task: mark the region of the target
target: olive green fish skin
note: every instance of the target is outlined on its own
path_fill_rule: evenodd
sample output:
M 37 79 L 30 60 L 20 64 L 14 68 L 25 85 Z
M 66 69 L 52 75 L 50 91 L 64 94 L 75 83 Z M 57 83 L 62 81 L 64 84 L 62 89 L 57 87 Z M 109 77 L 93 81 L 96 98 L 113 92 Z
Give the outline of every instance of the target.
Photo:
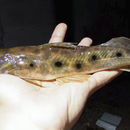
M 47 44 L 36 46 L 17 47 L 6 49 L 0 49 L 0 73 L 7 73 L 18 76 L 25 79 L 47 80 L 50 80 L 55 79 L 59 77 L 64 77 L 69 75 L 80 74 L 87 74 L 92 73 L 103 70 L 110 69 L 119 69 L 130 65 L 130 39 L 122 37 L 118 38 L 116 38 L 109 41 L 104 44 L 96 46 L 87 47 L 83 46 L 76 46 L 69 43 L 63 43 Z

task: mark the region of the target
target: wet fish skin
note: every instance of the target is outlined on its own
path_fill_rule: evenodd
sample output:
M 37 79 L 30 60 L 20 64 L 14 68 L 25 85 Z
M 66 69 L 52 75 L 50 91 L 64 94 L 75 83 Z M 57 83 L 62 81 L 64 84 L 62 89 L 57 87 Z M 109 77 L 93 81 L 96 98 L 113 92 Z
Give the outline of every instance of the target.
M 61 77 L 65 77 L 70 75 L 83 74 L 90 74 L 98 71 L 110 69 L 123 69 L 130 65 L 130 39 L 123 37 L 118 37 L 120 38 L 115 38 L 103 44 L 96 46 L 87 47 L 83 46 L 76 46 L 70 43 L 57 43 L 47 44 L 35 46 L 27 46 L 17 47 L 6 49 L 0 49 L 0 73 L 6 73 L 18 76 L 25 79 L 46 80 L 52 80 Z

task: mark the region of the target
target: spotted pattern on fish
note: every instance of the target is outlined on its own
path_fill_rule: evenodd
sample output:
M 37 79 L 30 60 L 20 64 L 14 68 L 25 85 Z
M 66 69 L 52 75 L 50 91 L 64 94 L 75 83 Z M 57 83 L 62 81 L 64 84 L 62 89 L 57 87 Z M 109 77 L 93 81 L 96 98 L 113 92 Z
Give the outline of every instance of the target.
M 45 44 L 37 46 L 27 46 L 17 47 L 6 49 L 0 49 L 0 73 L 8 73 L 14 75 L 16 75 L 22 78 L 28 79 L 43 80 L 52 80 L 61 77 L 65 77 L 70 75 L 83 74 L 90 74 L 98 71 L 110 69 L 119 69 L 130 65 L 130 39 L 122 37 L 118 38 L 116 38 L 109 41 L 103 44 L 96 46 L 87 47 L 83 46 L 77 46 L 70 43 L 59 43 Z

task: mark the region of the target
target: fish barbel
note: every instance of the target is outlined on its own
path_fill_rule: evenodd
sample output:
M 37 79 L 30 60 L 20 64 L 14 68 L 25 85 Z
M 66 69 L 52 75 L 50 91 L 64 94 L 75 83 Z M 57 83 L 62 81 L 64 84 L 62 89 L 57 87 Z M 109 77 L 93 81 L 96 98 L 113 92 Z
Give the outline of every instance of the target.
M 65 43 L 67 42 L 59 43 L 46 44 L 34 46 L 26 46 L 16 47 L 4 49 L 0 49 L 0 73 L 6 73 L 18 76 L 23 79 L 37 80 L 42 81 L 52 80 L 63 77 L 66 77 L 70 75 L 83 74 L 90 74 L 99 71 L 111 69 L 120 69 L 124 70 L 129 71 L 130 59 L 130 39 L 123 37 L 117 37 L 119 38 L 114 38 L 105 43 L 104 43 L 100 45 L 88 47 L 84 46 L 77 46 L 71 43 Z

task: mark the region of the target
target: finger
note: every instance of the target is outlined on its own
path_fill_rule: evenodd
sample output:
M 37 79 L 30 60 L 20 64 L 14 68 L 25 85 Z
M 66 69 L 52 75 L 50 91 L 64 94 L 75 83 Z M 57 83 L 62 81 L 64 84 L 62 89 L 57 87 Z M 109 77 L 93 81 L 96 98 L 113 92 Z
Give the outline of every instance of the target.
M 82 39 L 79 44 L 81 46 L 90 46 L 92 43 L 92 39 L 91 39 L 87 37 L 86 37 Z
M 55 28 L 51 37 L 49 41 L 49 43 L 58 42 L 62 42 L 64 39 L 67 29 L 67 25 L 65 23 L 62 23 L 58 24 Z

